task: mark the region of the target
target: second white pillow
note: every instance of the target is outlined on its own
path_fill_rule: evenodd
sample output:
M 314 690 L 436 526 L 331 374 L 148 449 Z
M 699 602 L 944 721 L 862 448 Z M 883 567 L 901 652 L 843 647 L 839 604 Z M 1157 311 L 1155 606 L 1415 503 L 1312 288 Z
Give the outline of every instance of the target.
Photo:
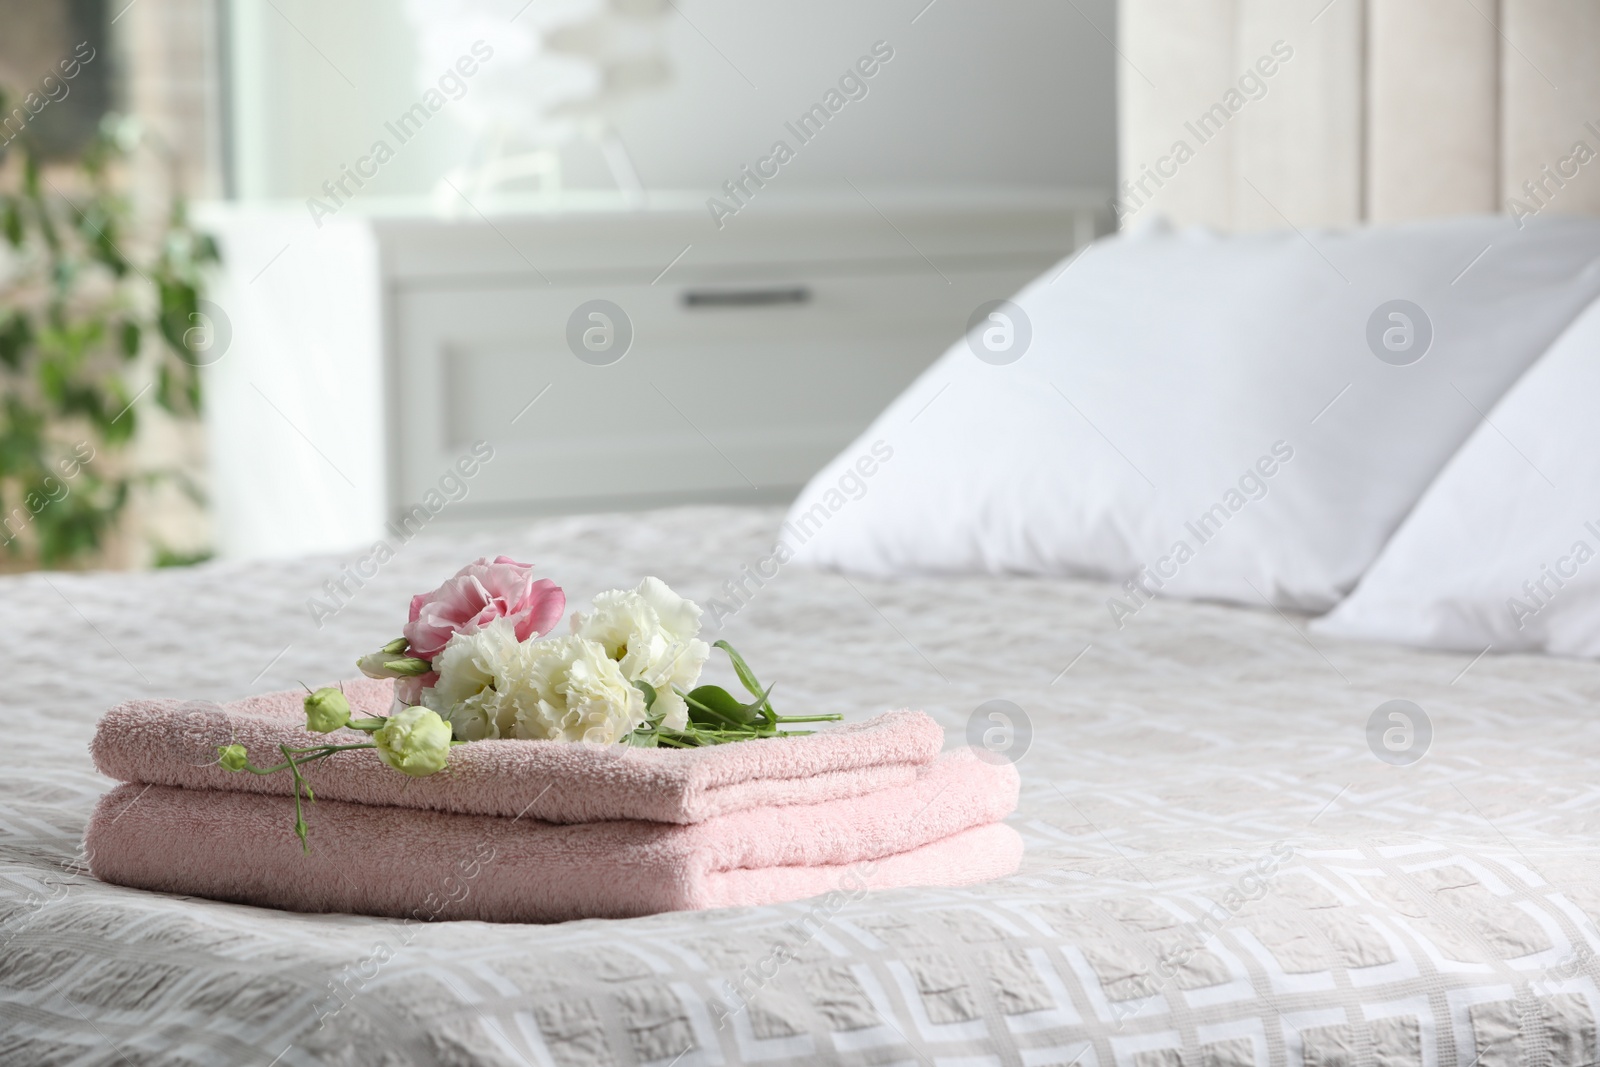
M 1348 599 L 1312 627 L 1322 633 L 1465 651 L 1540 651 L 1579 656 L 1600 656 L 1600 303 L 1594 303 L 1500 401 L 1436 479 Z

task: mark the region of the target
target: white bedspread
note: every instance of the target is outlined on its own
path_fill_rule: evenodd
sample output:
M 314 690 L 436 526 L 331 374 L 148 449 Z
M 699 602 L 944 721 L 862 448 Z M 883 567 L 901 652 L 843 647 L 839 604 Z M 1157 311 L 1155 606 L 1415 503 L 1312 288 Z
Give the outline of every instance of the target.
M 0 624 L 7 667 L 0 746 L 0 1064 L 880 1064 L 1135 1067 L 1266 1065 L 1579 1065 L 1598 1061 L 1595 948 L 1600 947 L 1600 666 L 1545 658 L 1424 654 L 1305 637 L 1302 621 L 1271 612 L 1157 601 L 1115 629 L 1097 583 L 964 578 L 882 583 L 785 570 L 722 630 L 759 669 L 783 709 L 843 711 L 852 719 L 901 705 L 928 709 L 960 744 L 975 707 L 1001 697 L 1025 709 L 1035 735 L 1020 760 L 1025 869 L 1010 880 L 963 890 L 904 891 L 783 906 L 534 927 L 287 914 L 98 885 L 84 874 L 77 844 L 92 803 L 110 784 L 91 769 L 86 747 L 97 713 L 118 699 L 145 694 L 217 699 L 343 677 L 356 654 L 396 635 L 407 598 L 477 554 L 501 551 L 542 564 L 580 606 L 594 591 L 654 573 L 703 604 L 769 548 L 776 512 L 721 509 L 555 520 L 502 536 L 416 540 L 318 631 L 305 603 L 340 571 L 336 559 L 223 565 L 137 575 L 36 575 L 0 580 Z M 1392 698 L 1415 700 L 1432 719 L 1431 751 L 1412 767 L 1381 763 L 1367 746 L 1368 715 Z

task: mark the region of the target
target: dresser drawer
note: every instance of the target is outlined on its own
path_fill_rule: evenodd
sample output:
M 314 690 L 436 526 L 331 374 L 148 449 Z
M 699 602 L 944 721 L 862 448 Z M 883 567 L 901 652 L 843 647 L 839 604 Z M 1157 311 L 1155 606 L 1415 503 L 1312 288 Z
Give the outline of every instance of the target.
M 397 291 L 393 326 L 398 417 L 392 428 L 397 467 L 393 498 L 401 511 L 418 501 L 475 439 L 492 443 L 496 457 L 475 477 L 468 497 L 452 508 L 462 517 L 715 499 L 747 501 L 787 499 L 961 333 L 972 310 L 983 301 L 1009 296 L 1038 271 L 1033 264 L 1004 269 L 812 275 L 775 270 L 746 277 L 730 274 L 678 284 L 548 285 L 518 281 L 457 287 L 408 286 Z M 621 308 L 623 320 L 581 318 L 578 343 L 590 361 L 578 358 L 569 342 L 569 321 L 580 307 L 600 299 Z M 624 356 L 613 359 L 630 326 L 632 337 Z

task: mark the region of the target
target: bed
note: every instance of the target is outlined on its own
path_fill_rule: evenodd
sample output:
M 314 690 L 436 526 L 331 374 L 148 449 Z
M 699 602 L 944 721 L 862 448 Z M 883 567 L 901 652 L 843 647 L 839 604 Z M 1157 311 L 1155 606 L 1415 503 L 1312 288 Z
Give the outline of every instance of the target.
M 0 610 L 9 667 L 0 801 L 0 1064 L 542 1064 L 880 1064 L 1135 1067 L 1374 1064 L 1385 1067 L 1585 1065 L 1596 1062 L 1600 928 L 1599 667 L 1550 657 L 1426 653 L 1314 635 L 1294 612 L 1154 599 L 1118 629 L 1105 609 L 1115 586 L 1068 579 L 969 577 L 883 581 L 784 567 L 720 631 L 775 677 L 784 707 L 842 711 L 851 720 L 896 706 L 925 707 L 963 745 L 980 706 L 999 698 L 1016 704 L 1007 740 L 1024 785 L 1014 824 L 1028 847 L 1016 876 L 968 888 L 837 895 L 787 905 L 546 926 L 418 924 L 343 915 L 299 915 L 104 886 L 85 874 L 78 840 L 95 799 L 112 784 L 92 771 L 86 748 L 98 713 L 130 695 L 220 699 L 346 677 L 354 653 L 390 637 L 397 605 L 473 556 L 501 551 L 535 561 L 578 601 L 651 572 L 704 604 L 768 551 L 782 515 L 772 509 L 690 508 L 643 514 L 568 517 L 485 534 L 419 536 L 318 629 L 305 603 L 348 562 L 330 557 L 231 563 L 129 575 L 34 574 L 0 580 Z M 1380 759 L 1372 713 L 1391 699 L 1410 700 L 1410 765 Z

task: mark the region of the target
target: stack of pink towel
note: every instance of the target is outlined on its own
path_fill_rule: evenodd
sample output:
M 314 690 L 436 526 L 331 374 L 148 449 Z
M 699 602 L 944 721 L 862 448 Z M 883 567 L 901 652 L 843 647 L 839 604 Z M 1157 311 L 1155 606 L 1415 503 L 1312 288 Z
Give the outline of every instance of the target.
M 1020 863 L 1021 838 L 999 821 L 1016 808 L 1019 779 L 1010 764 L 986 762 L 963 750 L 941 755 L 944 731 L 923 713 L 900 711 L 804 737 L 767 739 L 692 750 L 640 749 L 549 742 L 481 741 L 455 748 L 447 770 L 429 778 L 410 779 L 382 766 L 371 751 L 343 752 L 305 768 L 318 802 L 307 807 L 311 852 L 305 855 L 293 834 L 289 776 L 234 773 L 215 765 L 218 744 L 244 743 L 258 763 L 273 758 L 280 744 L 300 747 L 342 740 L 305 732 L 301 695 L 289 691 L 222 706 L 139 700 L 118 706 L 102 718 L 91 749 L 100 772 L 124 782 L 100 801 L 87 829 L 87 854 L 95 877 L 129 886 L 304 911 L 530 922 L 780 902 L 847 888 L 965 884 L 1010 874 Z M 344 685 L 356 715 L 383 714 L 390 700 L 390 683 L 362 680 Z

